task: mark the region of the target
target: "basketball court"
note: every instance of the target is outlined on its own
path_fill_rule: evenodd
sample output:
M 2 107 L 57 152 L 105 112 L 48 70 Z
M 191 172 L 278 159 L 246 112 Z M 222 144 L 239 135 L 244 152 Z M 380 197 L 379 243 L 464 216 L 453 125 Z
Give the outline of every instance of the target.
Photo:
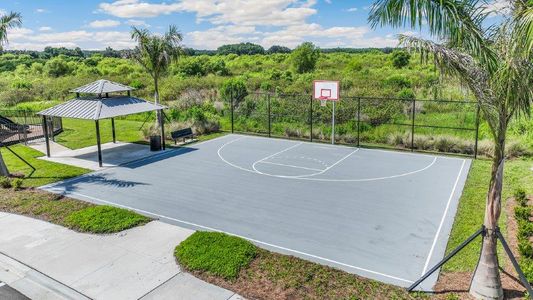
M 456 209 L 470 165 L 470 159 L 358 148 L 230 134 L 207 142 L 167 151 L 160 154 L 43 187 L 47 190 L 99 204 L 110 204 L 134 210 L 169 223 L 198 230 L 216 230 L 243 237 L 269 250 L 292 255 L 345 270 L 358 275 L 401 286 L 408 286 L 443 257 Z M 421 285 L 422 289 L 431 289 L 437 277 L 433 275 Z

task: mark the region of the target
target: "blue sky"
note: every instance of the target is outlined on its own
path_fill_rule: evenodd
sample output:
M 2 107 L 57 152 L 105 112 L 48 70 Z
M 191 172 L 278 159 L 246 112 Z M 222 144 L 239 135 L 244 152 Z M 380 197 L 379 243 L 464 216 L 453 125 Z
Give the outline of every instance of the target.
M 266 47 L 273 45 L 284 45 L 292 48 L 305 41 L 311 41 L 321 47 L 384 47 L 397 45 L 396 33 L 418 34 L 405 29 L 381 28 L 374 30 L 366 23 L 372 0 L 177 0 L 85 0 L 81 1 L 47 0 L 0 0 L 0 13 L 11 11 L 21 12 L 23 17 L 23 27 L 9 31 L 9 43 L 6 49 L 22 49 L 41 50 L 46 46 L 80 47 L 84 49 L 103 49 L 108 46 L 118 49 L 131 48 L 133 45 L 129 33 L 131 25 L 144 26 L 154 32 L 163 32 L 171 24 L 177 25 L 184 36 L 184 46 L 200 49 L 214 49 L 223 44 L 243 42 L 254 42 Z

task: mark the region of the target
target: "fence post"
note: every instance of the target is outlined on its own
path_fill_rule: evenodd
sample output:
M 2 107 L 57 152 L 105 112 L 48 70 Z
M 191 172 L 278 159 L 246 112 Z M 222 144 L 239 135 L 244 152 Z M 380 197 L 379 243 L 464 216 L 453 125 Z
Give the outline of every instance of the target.
M 480 106 L 479 102 L 477 102 L 476 117 L 475 140 L 474 155 L 474 159 L 477 159 L 478 151 L 478 143 L 479 135 L 480 111 Z
M 411 134 L 411 151 L 414 151 L 414 143 L 415 125 L 415 120 L 416 102 L 416 98 L 413 98 L 412 103 L 412 117 Z
M 234 133 L 234 104 L 233 95 L 233 91 L 230 91 L 230 96 L 231 102 L 230 100 L 231 112 L 231 132 Z
M 309 114 L 310 122 L 310 141 L 313 142 L 313 95 L 311 95 L 310 98 L 310 106 L 309 110 L 310 116 Z
M 358 100 L 357 117 L 357 147 L 360 147 L 360 121 L 361 103 L 361 98 L 359 97 L 356 99 Z
M 271 137 L 271 96 L 270 92 L 267 93 L 268 107 L 268 136 Z
M 24 140 L 24 145 L 26 145 L 28 144 L 27 135 L 27 131 L 26 127 L 27 125 L 29 130 L 29 126 L 27 120 L 27 114 L 26 110 L 23 111 L 24 117 L 24 123 L 22 128 L 23 132 Z

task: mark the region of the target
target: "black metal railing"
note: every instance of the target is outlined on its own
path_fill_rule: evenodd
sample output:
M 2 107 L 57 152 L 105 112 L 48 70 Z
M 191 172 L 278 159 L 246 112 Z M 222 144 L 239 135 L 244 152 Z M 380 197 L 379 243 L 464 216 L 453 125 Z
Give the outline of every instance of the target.
M 32 111 L 22 110 L 0 110 L 0 142 L 6 145 L 11 145 L 19 143 L 27 144 L 29 142 L 39 140 L 44 138 L 44 133 L 43 118 Z M 63 131 L 62 118 L 52 117 L 54 118 L 47 118 L 47 122 L 49 122 L 48 127 L 50 131 L 49 136 L 53 137 Z
M 477 157 L 480 117 L 478 103 L 468 101 L 409 99 L 351 96 L 343 96 L 335 105 L 335 143 L 357 146 L 376 147 L 394 147 L 413 151 L 436 152 L 444 152 Z M 227 102 L 227 108 L 225 116 L 230 126 L 223 126 L 223 130 L 239 133 L 254 134 L 272 137 L 281 137 L 307 140 L 317 142 L 327 142 L 331 140 L 332 105 L 323 106 L 310 95 L 269 93 L 252 93 L 244 97 L 231 97 Z

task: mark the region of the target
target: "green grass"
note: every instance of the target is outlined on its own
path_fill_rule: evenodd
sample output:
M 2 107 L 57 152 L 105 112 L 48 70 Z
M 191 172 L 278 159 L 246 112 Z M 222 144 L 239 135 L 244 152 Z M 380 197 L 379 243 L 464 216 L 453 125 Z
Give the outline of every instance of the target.
M 382 283 L 292 256 L 275 253 L 258 248 L 246 240 L 221 233 L 207 232 L 196 232 L 176 247 L 175 255 L 180 264 L 197 276 L 211 283 L 223 286 L 239 293 L 245 297 L 252 299 L 270 299 L 275 293 L 275 299 L 413 299 L 430 298 L 426 295 L 418 293 L 409 294 L 402 288 Z
M 60 134 L 56 137 L 55 141 L 71 149 L 77 149 L 91 146 L 96 144 L 96 135 L 95 122 L 93 121 L 70 119 L 63 119 L 64 132 Z M 127 142 L 136 142 L 143 141 L 142 133 L 139 129 L 144 122 L 139 121 L 119 119 L 115 121 L 116 137 L 118 141 Z M 101 142 L 103 143 L 112 142 L 111 120 L 102 120 L 100 123 L 100 128 Z M 149 126 L 148 122 L 145 126 Z
M 102 233 L 110 233 L 117 232 L 147 223 L 150 219 L 146 217 L 125 209 L 118 208 L 110 206 L 91 206 L 69 214 L 65 219 L 65 224 L 69 227 L 81 232 Z
M 18 214 L 36 218 L 67 227 L 74 230 L 82 232 L 99 233 L 113 233 L 144 224 L 151 220 L 146 217 L 130 211 L 119 208 L 108 206 L 100 206 L 78 200 L 67 198 L 59 195 L 36 189 L 28 189 L 17 191 L 10 189 L 0 189 L 0 211 Z
M 237 277 L 240 270 L 248 265 L 256 255 L 258 249 L 253 244 L 243 239 L 216 232 L 196 232 L 175 248 L 175 255 L 182 266 L 189 270 L 198 271 L 202 271 L 228 279 L 233 279 Z
M 14 174 L 19 173 L 26 175 L 23 182 L 23 187 L 35 187 L 74 177 L 90 172 L 90 170 L 72 166 L 56 163 L 39 159 L 37 158 L 44 154 L 27 146 L 19 145 L 9 147 L 15 152 L 36 168 L 36 171 L 31 174 L 31 169 L 18 158 L 6 149 L 2 147 L 0 150 L 10 172 Z
M 479 229 L 483 222 L 485 209 L 486 196 L 490 178 L 491 166 L 492 162 L 488 160 L 474 160 L 460 200 L 458 210 L 447 247 L 447 253 L 451 251 L 472 234 Z M 500 222 L 500 227 L 504 233 L 506 229 L 506 221 L 508 217 L 505 213 L 505 209 L 506 199 L 512 196 L 515 189 L 519 187 L 525 188 L 527 194 L 533 194 L 533 172 L 531 169 L 533 166 L 533 160 L 529 159 L 506 160 L 504 180 L 502 211 Z M 480 247 L 479 238 L 463 250 L 443 267 L 443 271 L 455 271 L 459 272 L 468 271 L 473 271 L 477 263 Z

